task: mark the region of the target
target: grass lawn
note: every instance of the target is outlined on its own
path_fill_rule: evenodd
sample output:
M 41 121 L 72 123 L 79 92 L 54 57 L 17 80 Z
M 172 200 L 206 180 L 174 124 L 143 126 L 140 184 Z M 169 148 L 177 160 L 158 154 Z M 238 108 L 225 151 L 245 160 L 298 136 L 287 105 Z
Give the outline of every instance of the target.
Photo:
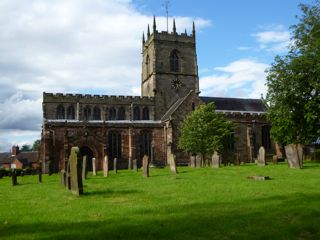
M 277 165 L 269 165 L 265 167 L 250 165 L 223 167 L 219 169 L 206 168 L 196 169 L 185 167 L 178 168 L 179 174 L 175 175 L 171 174 L 168 168 L 162 169 L 151 169 L 150 178 L 144 179 L 141 172 L 122 170 L 116 174 L 112 172 L 108 178 L 102 177 L 102 172 L 96 177 L 90 175 L 84 183 L 85 196 L 75 197 L 61 186 L 59 175 L 43 176 L 43 184 L 38 184 L 36 176 L 18 177 L 19 186 L 11 187 L 11 178 L 0 179 L 0 239 L 184 239 L 320 239 L 320 164 L 306 163 L 302 170 L 289 169 L 285 163 Z M 253 175 L 267 175 L 273 179 L 266 181 L 257 181 L 246 178 Z

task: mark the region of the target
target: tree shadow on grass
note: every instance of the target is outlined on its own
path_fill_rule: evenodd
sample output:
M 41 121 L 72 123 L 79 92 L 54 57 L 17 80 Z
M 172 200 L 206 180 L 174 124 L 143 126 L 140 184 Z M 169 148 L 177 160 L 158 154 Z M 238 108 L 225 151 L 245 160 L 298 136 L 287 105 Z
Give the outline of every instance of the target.
M 235 204 L 231 202 L 211 202 L 195 204 L 179 204 L 158 208 L 148 208 L 130 212 L 127 216 L 115 216 L 111 219 L 101 215 L 101 220 L 87 221 L 81 218 L 76 222 L 55 223 L 43 222 L 32 224 L 16 224 L 9 222 L 0 228 L 0 236 L 4 239 L 10 238 L 17 239 L 184 239 L 301 239 L 320 239 L 319 223 L 320 219 L 320 213 L 317 207 L 320 199 L 320 194 L 306 195 L 295 194 L 287 196 L 274 196 L 270 198 L 257 198 Z
M 97 190 L 85 192 L 84 193 L 83 195 L 85 196 L 100 195 L 113 195 L 111 196 L 119 195 L 134 194 L 142 192 L 138 190 L 113 190 L 107 189 L 105 190 Z

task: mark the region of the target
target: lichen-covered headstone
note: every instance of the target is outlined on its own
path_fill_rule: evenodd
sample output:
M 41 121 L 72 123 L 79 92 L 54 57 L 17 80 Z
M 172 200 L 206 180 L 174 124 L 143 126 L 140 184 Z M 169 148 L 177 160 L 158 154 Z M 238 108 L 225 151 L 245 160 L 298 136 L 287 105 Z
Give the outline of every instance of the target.
M 169 164 L 170 162 L 170 168 L 171 172 L 175 173 L 175 174 L 177 173 L 176 162 L 176 156 L 174 154 L 170 154 L 170 159 Z
M 71 150 L 70 159 L 69 157 L 70 167 L 71 187 L 71 192 L 78 196 L 83 194 L 82 175 L 82 161 L 78 147 L 72 147 Z
M 107 177 L 109 174 L 109 166 L 108 162 L 108 158 L 107 154 L 104 158 L 103 166 L 104 176 L 105 177 Z
M 258 159 L 257 164 L 259 166 L 265 166 L 266 164 L 266 156 L 265 149 L 262 145 L 259 149 Z
M 92 158 L 92 162 L 93 176 L 96 176 L 97 175 L 96 170 L 96 158 Z
M 143 158 L 143 176 L 145 177 L 149 177 L 149 157 L 146 155 L 144 155 Z
M 82 178 L 83 180 L 87 178 L 86 174 L 87 176 L 86 168 L 87 160 L 87 156 L 85 156 L 87 155 L 83 156 L 82 169 Z
M 197 167 L 196 166 L 196 159 L 195 155 L 191 155 L 190 158 L 190 166 L 193 168 Z
M 219 168 L 220 166 L 220 157 L 216 151 L 215 151 L 213 155 L 212 156 L 211 162 L 212 168 Z
M 302 167 L 303 157 L 303 150 L 301 145 L 295 144 L 290 144 L 285 146 L 286 159 L 287 159 L 289 167 L 292 168 L 300 168 Z
M 132 161 L 133 165 L 133 170 L 137 172 L 138 170 L 137 163 L 137 159 L 133 159 L 133 163 Z
M 114 172 L 117 173 L 117 158 L 114 158 Z

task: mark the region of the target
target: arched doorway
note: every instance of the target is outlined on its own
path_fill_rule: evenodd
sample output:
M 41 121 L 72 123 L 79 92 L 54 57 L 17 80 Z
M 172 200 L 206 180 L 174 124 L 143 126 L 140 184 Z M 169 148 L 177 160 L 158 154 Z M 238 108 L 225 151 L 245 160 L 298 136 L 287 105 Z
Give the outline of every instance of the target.
M 83 159 L 83 156 L 87 156 L 87 160 L 86 169 L 88 171 L 92 171 L 92 158 L 94 157 L 93 152 L 89 147 L 85 146 L 84 146 L 80 148 L 81 159 Z

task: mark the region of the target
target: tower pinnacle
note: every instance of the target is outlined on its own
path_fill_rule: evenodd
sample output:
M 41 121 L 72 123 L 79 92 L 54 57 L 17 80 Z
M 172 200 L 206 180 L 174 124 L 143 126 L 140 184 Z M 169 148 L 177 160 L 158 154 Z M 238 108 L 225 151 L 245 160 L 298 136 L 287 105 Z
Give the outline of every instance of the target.
M 173 33 L 176 34 L 176 28 L 175 19 L 173 19 Z
M 157 30 L 156 29 L 156 20 L 154 15 L 153 22 L 153 33 L 155 34 Z

